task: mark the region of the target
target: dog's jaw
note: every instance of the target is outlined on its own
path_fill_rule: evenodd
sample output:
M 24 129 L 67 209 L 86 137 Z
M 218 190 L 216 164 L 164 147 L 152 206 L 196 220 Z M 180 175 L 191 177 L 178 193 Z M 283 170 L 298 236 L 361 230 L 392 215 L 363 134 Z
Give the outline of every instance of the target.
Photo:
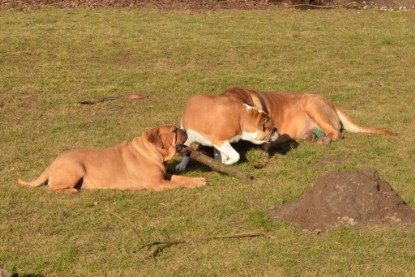
M 176 145 L 176 153 L 181 156 L 183 156 L 189 151 L 187 146 L 183 144 L 178 144 L 180 145 Z

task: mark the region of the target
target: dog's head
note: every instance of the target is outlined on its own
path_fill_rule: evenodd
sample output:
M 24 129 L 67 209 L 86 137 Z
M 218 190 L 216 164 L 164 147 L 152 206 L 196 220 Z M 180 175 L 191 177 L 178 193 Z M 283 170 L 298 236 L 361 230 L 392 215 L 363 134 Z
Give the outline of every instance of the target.
M 148 141 L 154 145 L 157 149 L 163 156 L 165 161 L 169 160 L 177 153 L 181 154 L 186 152 L 187 147 L 183 144 L 187 139 L 187 135 L 185 130 L 177 128 L 171 125 L 162 125 L 153 129 L 148 132 Z
M 258 144 L 267 143 L 275 141 L 278 139 L 278 134 L 277 129 L 274 125 L 274 122 L 267 113 L 260 109 L 251 106 L 246 104 L 243 104 L 245 108 L 244 116 L 242 118 L 242 139 L 247 140 L 253 143 Z

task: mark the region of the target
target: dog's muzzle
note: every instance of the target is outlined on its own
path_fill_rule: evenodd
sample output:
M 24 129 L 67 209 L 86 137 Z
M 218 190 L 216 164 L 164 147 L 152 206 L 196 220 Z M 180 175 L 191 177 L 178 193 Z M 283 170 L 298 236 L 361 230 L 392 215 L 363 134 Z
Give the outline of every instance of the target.
M 179 140 L 179 133 L 180 131 L 181 144 L 177 144 L 176 147 L 176 152 L 181 155 L 183 155 L 187 153 L 188 149 L 186 145 L 184 145 L 184 144 L 188 138 L 188 136 L 185 130 L 183 129 L 177 129 L 176 140 L 177 143 Z
M 176 145 L 176 153 L 177 153 L 182 156 L 186 154 L 188 151 L 188 147 L 186 145 L 182 144 L 180 145 Z
M 274 127 L 270 133 L 267 139 L 268 142 L 273 142 L 277 140 L 278 138 L 279 137 L 277 128 Z

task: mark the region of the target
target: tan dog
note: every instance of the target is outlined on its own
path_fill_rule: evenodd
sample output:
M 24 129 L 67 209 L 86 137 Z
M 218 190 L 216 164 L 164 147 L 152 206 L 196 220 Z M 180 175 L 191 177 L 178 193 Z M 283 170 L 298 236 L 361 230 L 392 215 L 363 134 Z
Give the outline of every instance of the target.
M 166 174 L 165 163 L 169 160 L 178 152 L 182 152 L 186 149 L 183 145 L 187 138 L 185 131 L 169 125 L 163 125 L 155 128 L 134 139 L 130 142 L 124 142 L 113 147 L 100 149 L 82 149 L 70 151 L 58 156 L 36 180 L 29 182 L 18 179 L 18 183 L 35 187 L 40 186 L 48 180 L 48 184 L 52 190 L 59 192 L 75 192 L 79 189 L 107 189 L 136 190 L 145 189 L 156 191 L 169 188 L 182 187 L 197 187 L 206 185 L 206 180 L 202 178 L 193 178 Z
M 194 141 L 205 146 L 213 146 L 215 151 L 215 157 L 228 165 L 237 162 L 240 158 L 239 153 L 234 150 L 231 143 L 241 140 L 246 140 L 256 144 L 261 144 L 276 141 L 278 137 L 277 131 L 274 127 L 274 121 L 262 110 L 233 99 L 233 97 L 221 96 L 197 95 L 190 98 L 185 107 L 181 122 L 182 126 L 186 131 L 188 135 L 188 139 L 185 144 L 189 147 Z M 186 155 L 176 167 L 176 171 L 185 171 L 190 159 Z
M 243 103 L 247 103 L 263 110 L 269 114 L 278 130 L 279 136 L 277 143 L 289 140 L 304 139 L 312 140 L 316 139 L 315 131 L 325 132 L 321 137 L 317 139 L 317 143 L 324 145 L 342 138 L 341 131 L 344 129 L 351 132 L 355 132 L 370 133 L 386 135 L 396 135 L 393 132 L 374 128 L 369 128 L 360 126 L 355 123 L 341 110 L 322 96 L 311 94 L 270 93 L 269 93 L 243 88 L 232 88 L 224 91 L 221 95 L 238 100 Z

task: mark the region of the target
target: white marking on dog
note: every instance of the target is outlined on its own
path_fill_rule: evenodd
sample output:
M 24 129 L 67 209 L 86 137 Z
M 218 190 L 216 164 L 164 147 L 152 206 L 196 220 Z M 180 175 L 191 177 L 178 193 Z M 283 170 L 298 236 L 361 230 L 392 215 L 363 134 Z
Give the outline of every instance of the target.
M 177 164 L 175 168 L 177 172 L 181 172 L 185 171 L 185 170 L 187 167 L 190 161 L 190 157 L 186 156 L 184 156 L 183 155 L 182 160 L 179 164 Z
M 191 129 L 187 129 L 186 132 L 188 136 L 188 138 L 184 144 L 187 146 L 191 146 L 192 143 L 196 142 L 206 146 L 213 146 L 213 143 L 197 132 Z M 185 171 L 190 161 L 190 157 L 186 156 L 183 156 L 182 161 L 178 164 L 176 166 L 176 171 L 181 172 Z M 183 124 L 181 124 L 182 129 L 183 128 Z
M 213 142 L 208 139 L 207 139 L 202 135 L 195 131 L 191 129 L 187 129 L 189 130 L 186 130 L 188 137 L 188 138 L 185 143 L 185 145 L 190 146 L 192 143 L 197 142 L 203 145 L 208 146 L 213 146 Z
M 242 139 L 245 140 L 249 141 L 255 144 L 261 144 L 265 142 L 257 139 L 259 132 L 260 131 L 255 131 L 257 132 L 251 132 L 253 133 L 247 132 L 242 132 Z
M 197 132 L 189 128 L 187 131 L 188 138 L 185 143 L 186 146 L 191 146 L 192 143 L 196 142 L 201 144 L 205 146 L 212 146 L 220 152 L 221 158 L 222 163 L 228 164 L 232 164 L 236 162 L 240 159 L 240 155 L 234 150 L 230 144 L 231 143 L 239 141 L 243 136 L 243 134 L 235 136 L 228 141 L 225 141 L 222 146 L 214 145 L 213 142 L 207 139 L 203 136 Z M 176 165 L 176 170 L 179 172 L 183 172 L 187 167 L 190 161 L 190 157 L 184 156 L 179 164 Z
M 240 157 L 239 153 L 233 149 L 233 148 L 228 141 L 226 141 L 220 146 L 214 145 L 214 147 L 220 151 L 222 163 L 229 165 L 237 162 L 238 160 L 239 162 Z
M 261 113 L 268 114 L 266 113 L 261 109 L 256 107 L 254 107 L 245 103 L 241 103 L 248 109 L 246 110 L 254 109 L 258 110 L 259 113 Z

